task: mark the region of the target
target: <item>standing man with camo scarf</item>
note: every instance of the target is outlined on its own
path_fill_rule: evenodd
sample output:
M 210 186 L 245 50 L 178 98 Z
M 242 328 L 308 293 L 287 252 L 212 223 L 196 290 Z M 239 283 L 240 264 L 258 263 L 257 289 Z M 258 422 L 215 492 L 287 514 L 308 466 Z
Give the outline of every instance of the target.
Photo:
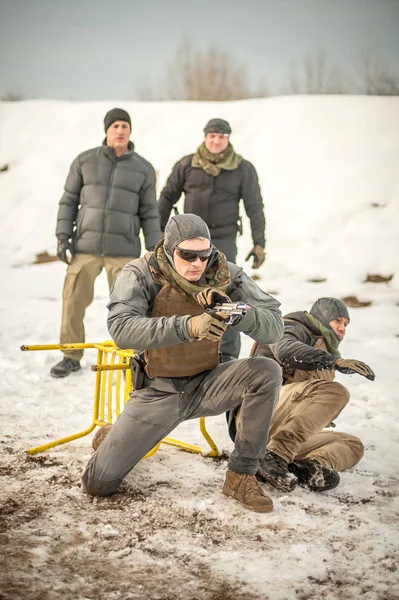
M 263 202 L 256 171 L 253 165 L 236 152 L 229 140 L 232 129 L 228 122 L 222 119 L 216 118 L 210 120 L 204 128 L 205 138 L 195 153 L 184 157 L 176 163 L 159 198 L 158 206 L 162 232 L 164 230 L 174 205 L 179 201 L 183 191 L 185 195 L 184 212 L 198 215 L 206 222 L 209 228 L 213 244 L 224 253 L 229 262 L 235 263 L 237 254 L 237 234 L 241 228 L 239 209 L 241 198 L 244 203 L 244 209 L 250 220 L 253 242 L 253 246 L 246 259 L 253 257 L 253 269 L 259 268 L 265 260 L 265 220 Z M 222 361 L 238 358 L 240 350 L 240 337 L 232 330 L 226 334 L 222 347 Z

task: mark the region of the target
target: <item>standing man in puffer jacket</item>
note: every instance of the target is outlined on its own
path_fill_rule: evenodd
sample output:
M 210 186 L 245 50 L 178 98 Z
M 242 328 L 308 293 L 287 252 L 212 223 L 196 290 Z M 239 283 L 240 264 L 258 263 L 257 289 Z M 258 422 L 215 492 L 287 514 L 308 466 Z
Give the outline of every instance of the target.
M 237 252 L 237 235 L 242 226 L 239 212 L 241 198 L 243 200 L 245 212 L 249 218 L 253 241 L 253 246 L 245 260 L 253 259 L 252 267 L 257 270 L 265 261 L 265 220 L 263 203 L 256 170 L 252 164 L 236 153 L 230 141 L 231 128 L 228 122 L 219 118 L 214 118 L 207 123 L 204 129 L 205 138 L 195 153 L 184 157 L 175 164 L 159 199 L 158 205 L 162 232 L 164 230 L 173 207 L 184 193 L 184 212 L 198 215 L 205 221 L 209 228 L 213 243 L 226 257 L 229 262 L 235 263 Z M 232 330 L 226 334 L 222 347 L 222 361 L 238 358 L 240 350 L 240 337 Z
M 360 360 L 342 358 L 338 348 L 345 335 L 350 320 L 348 309 L 342 300 L 330 297 L 317 299 L 309 311 L 299 311 L 288 314 L 284 317 L 284 335 L 280 341 L 269 345 L 255 344 L 250 355 L 272 358 L 283 367 L 283 382 L 278 403 L 273 416 L 267 450 L 258 470 L 259 477 L 281 491 L 292 492 L 298 483 L 311 491 L 322 492 L 336 487 L 340 480 L 338 473 L 356 465 L 363 457 L 364 447 L 360 439 L 353 435 L 324 429 L 330 427 L 349 401 L 349 391 L 340 383 L 334 381 L 335 371 L 347 374 L 358 374 L 373 382 L 375 377 L 371 368 Z M 238 409 L 229 413 L 229 430 L 233 441 L 240 414 Z
M 140 230 L 143 231 L 147 250 L 153 250 L 161 236 L 156 200 L 155 171 L 151 164 L 135 152 L 133 143 L 129 140 L 131 132 L 131 118 L 124 109 L 114 108 L 105 115 L 104 122 L 106 137 L 102 146 L 83 152 L 73 161 L 66 181 L 64 194 L 60 201 L 57 221 L 56 234 L 58 240 L 57 257 L 68 265 L 64 285 L 60 343 L 85 342 L 84 320 L 85 310 L 93 301 L 95 278 L 106 268 L 109 287 L 126 263 L 141 255 Z M 51 376 L 59 378 L 79 370 L 83 350 L 64 351 L 64 359 L 51 369 Z

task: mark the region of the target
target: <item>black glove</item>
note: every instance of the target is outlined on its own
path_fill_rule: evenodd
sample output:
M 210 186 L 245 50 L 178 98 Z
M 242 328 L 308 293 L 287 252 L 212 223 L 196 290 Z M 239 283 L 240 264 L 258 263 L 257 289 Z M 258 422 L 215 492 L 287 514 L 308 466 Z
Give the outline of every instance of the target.
M 58 237 L 57 254 L 57 258 L 64 263 L 69 264 L 75 254 L 73 246 L 66 234 L 64 234 L 59 236 Z M 67 251 L 70 253 L 70 257 L 68 256 Z
M 360 361 L 352 359 L 341 359 L 341 358 L 336 361 L 335 365 L 335 369 L 344 374 L 352 374 L 357 373 L 363 376 L 372 381 L 376 378 L 374 373 L 368 365 Z
M 201 307 L 205 309 L 213 308 L 217 305 L 215 304 L 231 303 L 231 299 L 225 294 L 219 290 L 215 288 L 207 288 L 195 294 L 195 298 L 198 303 Z
M 244 261 L 248 261 L 252 256 L 254 258 L 252 268 L 255 269 L 259 268 L 263 263 L 265 260 L 266 256 L 265 249 L 257 243 L 252 249 Z

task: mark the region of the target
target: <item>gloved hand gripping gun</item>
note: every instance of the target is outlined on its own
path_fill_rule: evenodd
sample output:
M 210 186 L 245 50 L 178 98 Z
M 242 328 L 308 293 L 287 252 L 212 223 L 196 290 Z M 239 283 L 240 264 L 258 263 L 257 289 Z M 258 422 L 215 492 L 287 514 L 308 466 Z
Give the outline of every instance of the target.
M 206 312 L 212 315 L 216 318 L 224 321 L 228 325 L 234 325 L 238 323 L 243 317 L 251 307 L 243 302 L 219 303 L 211 308 L 205 308 Z M 220 317 L 217 313 L 222 311 L 228 314 L 228 319 L 224 319 Z

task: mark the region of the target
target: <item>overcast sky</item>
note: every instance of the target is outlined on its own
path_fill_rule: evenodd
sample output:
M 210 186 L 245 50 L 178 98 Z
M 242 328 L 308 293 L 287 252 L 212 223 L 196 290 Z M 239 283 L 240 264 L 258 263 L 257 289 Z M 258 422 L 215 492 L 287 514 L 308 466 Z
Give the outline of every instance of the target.
M 15 0 L 0 0 L 0 98 L 8 93 L 17 93 L 29 98 L 47 98 L 85 100 L 137 99 L 138 90 L 147 86 L 161 88 L 166 65 L 172 60 L 181 41 L 186 37 L 198 50 L 214 46 L 230 54 L 234 60 L 248 68 L 251 83 L 266 82 L 272 91 L 280 90 L 292 69 L 302 64 L 305 56 L 323 49 L 331 63 L 344 67 L 355 62 L 364 48 L 370 44 L 393 70 L 399 71 L 399 0 L 214 0 Z

